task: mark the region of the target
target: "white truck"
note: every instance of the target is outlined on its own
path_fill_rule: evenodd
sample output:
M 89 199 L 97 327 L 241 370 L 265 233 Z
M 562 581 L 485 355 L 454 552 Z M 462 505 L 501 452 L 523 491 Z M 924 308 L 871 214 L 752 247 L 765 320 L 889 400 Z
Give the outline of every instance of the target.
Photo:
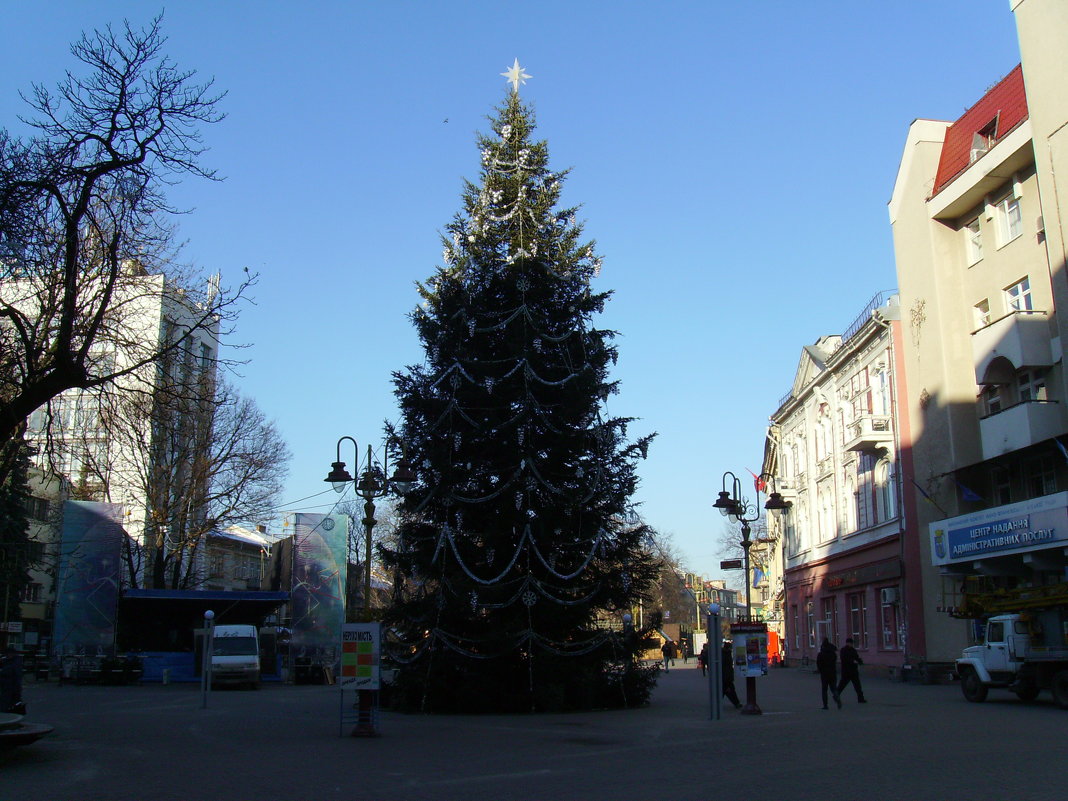
M 213 684 L 233 683 L 238 684 L 247 684 L 254 688 L 260 687 L 260 658 L 258 632 L 254 625 L 227 624 L 214 626 L 211 663 L 212 679 Z
M 1060 708 L 1068 709 L 1068 610 L 1055 608 L 1017 613 L 995 615 L 987 620 L 985 638 L 982 644 L 966 648 L 956 663 L 956 672 L 960 678 L 963 695 L 970 702 L 983 702 L 990 688 L 1004 688 L 1013 692 L 1023 701 L 1035 700 L 1041 690 L 1049 689 Z

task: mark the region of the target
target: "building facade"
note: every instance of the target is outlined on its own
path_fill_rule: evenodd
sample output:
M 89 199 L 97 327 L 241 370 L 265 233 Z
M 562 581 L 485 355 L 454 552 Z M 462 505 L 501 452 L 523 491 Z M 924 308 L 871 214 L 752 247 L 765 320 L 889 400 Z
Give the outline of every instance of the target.
M 1068 529 L 1068 416 L 1064 405 L 1068 395 L 1062 352 L 1066 322 L 1056 310 L 1068 300 L 1065 245 L 1056 174 L 1068 175 L 1068 88 L 1064 79 L 1063 54 L 1068 46 L 1068 6 L 1056 0 L 1014 0 L 1013 5 L 1023 60 L 953 122 L 917 120 L 910 128 L 889 207 L 905 331 L 904 370 L 908 392 L 902 407 L 911 429 L 901 445 L 907 463 L 903 486 L 911 493 L 919 537 L 906 543 L 906 553 L 922 565 L 922 620 L 909 637 L 922 637 L 923 658 L 932 663 L 950 663 L 977 632 L 968 619 L 982 616 L 982 597 L 992 592 L 1065 582 Z
M 789 663 L 812 663 L 824 636 L 839 645 L 851 637 L 866 664 L 902 668 L 910 646 L 910 577 L 916 567 L 908 563 L 903 546 L 911 531 L 902 507 L 900 427 L 903 382 L 899 380 L 901 345 L 900 308 L 895 294 L 879 293 L 842 335 L 826 336 L 804 348 L 792 389 L 772 416 L 765 447 L 764 470 L 773 480 L 769 490 L 778 490 L 793 506 L 768 535 L 769 590 L 781 581 L 781 593 L 769 594 L 772 609 L 782 620 Z
M 186 546 L 180 531 L 189 513 L 175 513 L 175 507 L 192 508 L 199 489 L 192 468 L 198 448 L 205 447 L 210 436 L 210 402 L 215 386 L 219 345 L 217 320 L 204 320 L 203 309 L 186 301 L 185 293 L 172 287 L 162 275 L 147 275 L 131 262 L 125 282 L 116 291 L 114 313 L 122 317 L 123 340 L 118 342 L 101 341 L 94 346 L 94 359 L 107 363 L 107 372 L 130 370 L 110 386 L 94 390 L 72 389 L 62 393 L 30 416 L 26 439 L 36 449 L 35 468 L 61 476 L 69 484 L 71 498 L 121 504 L 125 528 L 140 550 L 128 582 L 142 587 L 155 553 L 164 548 L 171 552 Z M 197 563 L 195 547 L 180 557 L 185 566 L 179 573 L 198 580 L 189 569 Z M 155 362 L 137 366 L 147 351 L 164 351 L 170 344 L 175 347 Z M 217 287 L 218 278 L 213 276 L 208 287 Z

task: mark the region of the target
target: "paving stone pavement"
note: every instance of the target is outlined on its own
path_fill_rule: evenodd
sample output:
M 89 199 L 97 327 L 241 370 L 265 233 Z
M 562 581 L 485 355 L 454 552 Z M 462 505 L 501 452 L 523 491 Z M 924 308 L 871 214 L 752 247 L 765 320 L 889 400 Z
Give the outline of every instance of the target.
M 1068 795 L 1068 766 L 1063 747 L 1068 716 L 1045 695 L 1026 705 L 1007 692 L 993 692 L 985 704 L 967 704 L 956 685 L 928 686 L 898 683 L 870 673 L 864 677 L 867 704 L 858 705 L 850 687 L 844 692 L 842 709 L 821 710 L 818 678 L 809 668 L 775 668 L 756 682 L 761 716 L 743 716 L 729 707 L 720 721 L 711 721 L 707 682 L 693 664 L 678 664 L 660 680 L 650 705 L 636 710 L 548 715 L 421 716 L 382 712 L 379 738 L 340 736 L 340 693 L 335 687 L 266 685 L 260 690 L 214 691 L 203 710 L 199 688 L 191 685 L 104 687 L 25 682 L 28 721 L 50 723 L 56 732 L 33 745 L 0 754 L 0 801 L 128 799 L 231 801 L 283 799 L 509 800 L 544 799 L 695 801 L 699 799 L 938 800 L 1065 799 Z

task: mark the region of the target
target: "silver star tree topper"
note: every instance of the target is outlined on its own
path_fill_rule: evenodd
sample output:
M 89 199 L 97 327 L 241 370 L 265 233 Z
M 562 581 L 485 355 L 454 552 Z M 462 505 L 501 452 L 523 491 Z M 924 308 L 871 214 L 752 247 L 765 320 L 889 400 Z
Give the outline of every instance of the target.
M 517 57 L 512 67 L 500 74 L 508 80 L 512 85 L 512 91 L 518 95 L 519 84 L 525 84 L 526 79 L 533 77 L 526 73 L 523 68 L 519 65 Z

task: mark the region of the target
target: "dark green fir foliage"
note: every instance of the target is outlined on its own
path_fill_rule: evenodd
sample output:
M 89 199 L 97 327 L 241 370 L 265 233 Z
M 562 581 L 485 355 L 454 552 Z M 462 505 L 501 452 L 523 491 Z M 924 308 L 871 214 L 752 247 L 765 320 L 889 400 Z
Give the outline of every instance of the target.
M 621 633 L 622 614 L 637 605 L 657 570 L 644 545 L 648 529 L 634 521 L 630 498 L 637 484 L 636 467 L 652 437 L 627 441 L 628 419 L 603 417 L 603 405 L 616 388 L 608 373 L 617 356 L 611 333 L 591 326 L 610 294 L 590 289 L 600 264 L 592 242 L 584 242 L 574 209 L 557 207 L 564 174 L 549 170 L 546 142 L 533 140 L 534 116 L 513 92 L 491 120 L 493 134 L 479 137 L 482 160 L 481 184 L 466 184 L 462 209 L 443 234 L 443 265 L 420 289 L 423 301 L 412 317 L 425 350 L 425 363 L 394 375 L 403 421 L 396 434 L 420 479 L 404 502 L 396 547 L 381 554 L 396 577 L 393 603 L 386 617 L 394 655 L 401 665 L 394 695 L 399 707 L 427 711 L 534 711 L 642 705 L 656 678 L 638 664 L 638 638 Z
M 20 597 L 30 579 L 28 571 L 30 564 L 29 539 L 29 521 L 26 509 L 26 502 L 29 496 L 28 480 L 29 456 L 28 449 L 21 437 L 15 437 L 2 447 L 4 463 L 12 467 L 0 485 L 0 613 L 6 613 L 6 621 L 20 621 Z

